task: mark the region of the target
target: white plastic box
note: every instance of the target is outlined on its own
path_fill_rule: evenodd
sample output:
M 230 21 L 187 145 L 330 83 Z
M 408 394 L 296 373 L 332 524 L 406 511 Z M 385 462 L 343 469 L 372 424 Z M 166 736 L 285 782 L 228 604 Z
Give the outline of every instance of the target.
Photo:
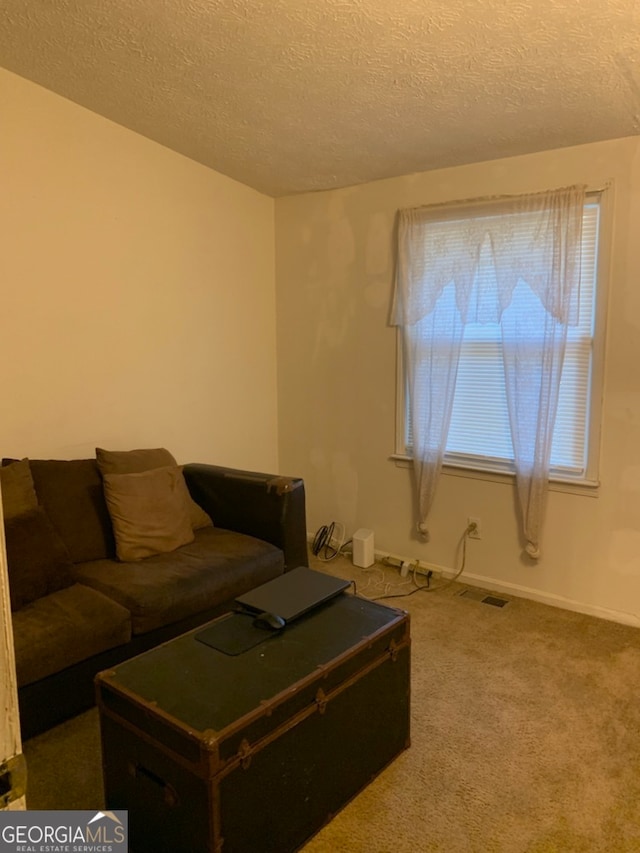
M 373 531 L 365 528 L 360 528 L 353 534 L 352 541 L 353 555 L 352 559 L 354 565 L 365 568 L 370 567 L 375 562 L 374 549 L 374 535 Z

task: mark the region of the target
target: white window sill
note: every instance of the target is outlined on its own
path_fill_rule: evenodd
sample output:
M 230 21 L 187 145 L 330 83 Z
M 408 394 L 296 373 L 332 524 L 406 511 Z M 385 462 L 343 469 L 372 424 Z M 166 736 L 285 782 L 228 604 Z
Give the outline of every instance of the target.
M 513 485 L 516 473 L 504 471 L 494 471 L 466 466 L 449 464 L 444 462 L 442 472 L 446 476 L 450 476 L 484 481 L 509 485 Z M 554 491 L 591 497 L 598 497 L 600 482 L 593 480 L 572 480 L 559 478 L 551 475 L 549 489 Z M 400 454 L 392 454 L 390 458 L 398 467 L 407 468 L 411 467 L 413 463 L 412 457 Z

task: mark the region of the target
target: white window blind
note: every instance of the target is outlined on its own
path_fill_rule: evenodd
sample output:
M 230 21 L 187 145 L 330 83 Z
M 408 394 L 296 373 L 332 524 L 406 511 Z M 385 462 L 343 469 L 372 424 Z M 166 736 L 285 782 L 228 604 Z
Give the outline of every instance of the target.
M 452 416 L 446 447 L 445 463 L 488 470 L 508 471 L 513 469 L 513 452 L 507 407 L 501 347 L 501 330 L 498 324 L 467 323 L 460 357 Z M 581 259 L 578 324 L 569 326 L 551 458 L 552 477 L 582 480 L 587 475 L 591 385 L 592 378 L 600 212 L 599 197 L 590 197 L 584 208 Z M 408 414 L 409 395 L 405 392 L 403 405 L 405 452 L 411 456 L 412 439 Z M 519 284 L 512 298 L 525 300 L 536 298 L 528 287 Z M 479 264 L 484 273 L 491 267 L 489 254 L 486 263 Z M 490 249 L 485 245 L 482 252 L 489 253 Z

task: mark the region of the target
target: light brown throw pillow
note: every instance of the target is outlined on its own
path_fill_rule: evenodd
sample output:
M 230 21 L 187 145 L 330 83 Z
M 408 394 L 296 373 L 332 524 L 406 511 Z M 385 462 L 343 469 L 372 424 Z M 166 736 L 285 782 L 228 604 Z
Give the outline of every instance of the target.
M 171 453 L 165 448 L 141 449 L 136 449 L 128 451 L 109 451 L 102 448 L 96 448 L 96 458 L 98 466 L 103 477 L 108 474 L 122 474 L 139 473 L 161 467 L 172 466 L 177 466 L 177 462 Z M 191 524 L 193 530 L 205 527 L 212 526 L 212 520 L 207 514 L 191 497 L 185 482 L 185 499 L 188 505 Z
M 144 449 L 137 449 L 126 451 L 109 451 L 102 448 L 96 448 L 96 457 L 98 466 L 102 474 L 120 474 L 139 473 L 156 468 L 177 465 L 176 460 L 170 452 L 164 448 Z
M 194 537 L 185 494 L 186 488 L 183 475 L 178 466 L 165 466 L 140 473 L 122 474 L 106 474 L 103 479 L 105 497 L 114 529 L 117 556 L 122 562 L 137 561 L 154 554 L 168 552 L 193 541 Z
M 5 466 L 0 467 L 0 487 L 2 494 L 3 514 L 5 520 L 12 519 L 38 509 L 38 502 L 30 469 L 29 460 L 25 458 Z

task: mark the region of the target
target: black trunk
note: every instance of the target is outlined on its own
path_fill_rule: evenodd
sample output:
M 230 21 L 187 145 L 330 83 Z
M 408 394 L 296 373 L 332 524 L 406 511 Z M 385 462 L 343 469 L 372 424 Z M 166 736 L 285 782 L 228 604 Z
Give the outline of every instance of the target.
M 107 808 L 129 810 L 130 848 L 137 853 L 279 853 L 297 850 L 399 753 L 409 745 L 409 700 L 410 660 L 409 619 L 406 613 L 344 594 L 238 656 L 228 656 L 196 640 L 200 628 L 97 676 Z

